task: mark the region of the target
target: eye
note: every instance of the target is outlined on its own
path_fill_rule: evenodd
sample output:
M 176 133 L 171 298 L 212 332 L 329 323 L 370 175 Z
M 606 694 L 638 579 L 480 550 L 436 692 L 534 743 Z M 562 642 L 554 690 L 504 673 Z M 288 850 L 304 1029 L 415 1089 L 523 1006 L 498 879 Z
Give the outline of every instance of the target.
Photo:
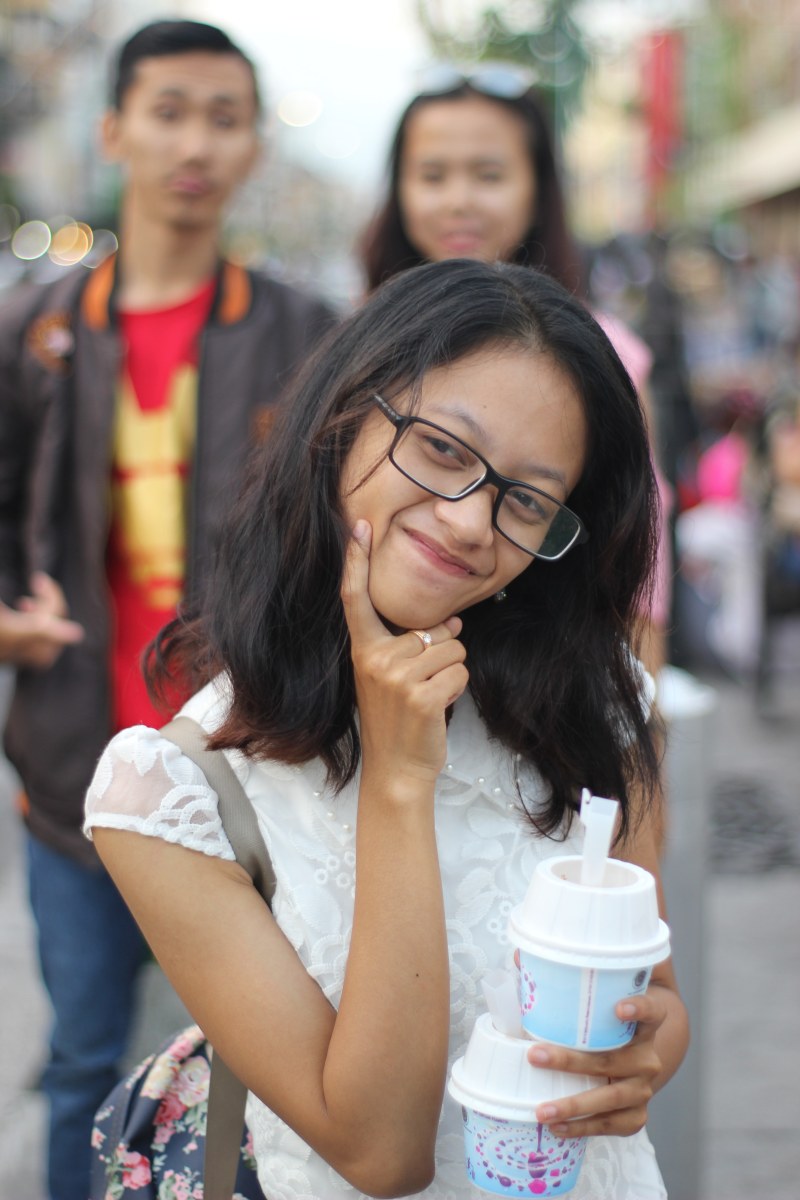
M 557 510 L 557 505 L 542 495 L 524 488 L 513 488 L 506 492 L 504 499 L 504 504 L 513 516 L 529 525 L 544 523 L 549 523 Z
M 465 448 L 433 430 L 424 432 L 420 431 L 418 435 L 422 448 L 426 454 L 440 464 L 461 468 L 469 465 L 472 460 Z
M 155 111 L 155 116 L 157 120 L 167 123 L 177 120 L 180 116 L 180 112 L 178 108 L 172 105 L 165 105 L 158 107 Z
M 434 169 L 428 169 L 420 172 L 419 178 L 421 182 L 429 184 L 437 184 L 443 181 L 444 177 L 444 173 L 442 171 Z

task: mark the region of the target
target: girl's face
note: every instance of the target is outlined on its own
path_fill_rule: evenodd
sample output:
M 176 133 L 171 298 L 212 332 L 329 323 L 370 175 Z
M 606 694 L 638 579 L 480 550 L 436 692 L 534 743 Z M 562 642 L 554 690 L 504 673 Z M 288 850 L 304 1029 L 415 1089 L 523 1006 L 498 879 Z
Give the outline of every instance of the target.
M 351 526 L 363 517 L 372 527 L 369 594 L 373 605 L 388 624 L 402 629 L 430 627 L 499 591 L 535 561 L 494 529 L 491 518 L 496 489 L 488 485 L 455 502 L 430 494 L 403 475 L 386 457 L 396 429 L 377 406 L 365 422 L 345 464 L 342 480 L 343 510 Z M 568 376 L 548 355 L 517 347 L 498 346 L 482 349 L 446 367 L 433 370 L 423 379 L 418 415 L 447 429 L 479 452 L 500 474 L 535 485 L 564 503 L 579 480 L 585 459 L 587 432 L 583 406 Z M 391 400 L 399 413 L 408 413 L 411 399 L 407 391 Z
M 399 204 L 406 235 L 413 246 L 428 262 L 463 257 L 488 262 L 509 261 L 527 234 L 535 218 L 537 183 L 526 138 L 526 126 L 519 115 L 486 97 L 435 100 L 424 104 L 408 118 L 399 173 Z

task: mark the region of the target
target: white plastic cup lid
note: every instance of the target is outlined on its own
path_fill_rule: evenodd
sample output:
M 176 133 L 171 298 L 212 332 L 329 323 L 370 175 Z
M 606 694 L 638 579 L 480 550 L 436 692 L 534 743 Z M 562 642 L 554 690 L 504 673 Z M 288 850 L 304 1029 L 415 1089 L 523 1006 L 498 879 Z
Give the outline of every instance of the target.
M 591 885 L 580 884 L 581 855 L 549 857 L 539 863 L 522 902 L 509 916 L 509 937 L 516 947 L 534 955 L 578 966 L 622 968 L 653 965 L 669 957 L 669 928 L 659 916 L 655 881 L 651 873 L 634 864 L 609 858 L 601 884 Z
M 595 1078 L 535 1067 L 528 1061 L 527 1053 L 532 1044 L 531 1039 L 511 1037 L 496 1030 L 489 1014 L 484 1014 L 476 1020 L 465 1054 L 454 1063 L 447 1089 L 455 1100 L 464 1106 L 488 1115 L 513 1120 L 536 1121 L 535 1110 L 538 1105 L 597 1087 L 602 1081 Z

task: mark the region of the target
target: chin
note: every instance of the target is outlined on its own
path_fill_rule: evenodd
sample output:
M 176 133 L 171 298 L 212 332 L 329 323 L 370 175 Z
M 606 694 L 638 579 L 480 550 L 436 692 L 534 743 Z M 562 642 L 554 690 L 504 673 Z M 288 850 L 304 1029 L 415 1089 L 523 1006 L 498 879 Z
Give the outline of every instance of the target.
M 174 232 L 178 234 L 195 233 L 209 229 L 215 229 L 218 224 L 218 216 L 215 212 L 211 214 L 201 211 L 190 211 L 184 210 L 178 213 L 172 213 L 169 222 Z
M 419 606 L 401 607 L 390 603 L 383 606 L 375 606 L 385 625 L 395 634 L 414 629 L 430 629 L 441 623 L 454 613 L 448 611 Z

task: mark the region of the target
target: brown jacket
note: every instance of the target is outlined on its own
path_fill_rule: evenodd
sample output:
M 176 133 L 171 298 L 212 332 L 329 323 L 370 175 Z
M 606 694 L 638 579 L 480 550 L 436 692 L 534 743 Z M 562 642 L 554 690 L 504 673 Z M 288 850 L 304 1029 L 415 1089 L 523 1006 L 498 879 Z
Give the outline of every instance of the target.
M 33 834 L 55 848 L 89 864 L 97 859 L 81 832 L 84 797 L 98 757 L 111 734 L 109 659 L 110 616 L 105 561 L 109 522 L 110 456 L 116 389 L 122 350 L 113 315 L 114 259 L 92 272 L 79 268 L 47 286 L 9 295 L 0 311 L 0 598 L 10 605 L 27 590 L 31 571 L 41 569 L 53 576 L 64 590 L 71 615 L 87 632 L 82 644 L 66 649 L 49 671 L 19 669 L 5 733 L 5 751 L 22 779 L 27 797 L 27 821 Z M 227 263 L 221 265 L 215 307 L 201 337 L 197 411 L 197 433 L 187 533 L 187 597 L 196 593 L 206 571 L 213 537 L 226 502 L 236 489 L 244 455 L 267 408 L 275 404 L 292 370 L 300 364 L 334 316 L 322 303 L 268 277 Z

